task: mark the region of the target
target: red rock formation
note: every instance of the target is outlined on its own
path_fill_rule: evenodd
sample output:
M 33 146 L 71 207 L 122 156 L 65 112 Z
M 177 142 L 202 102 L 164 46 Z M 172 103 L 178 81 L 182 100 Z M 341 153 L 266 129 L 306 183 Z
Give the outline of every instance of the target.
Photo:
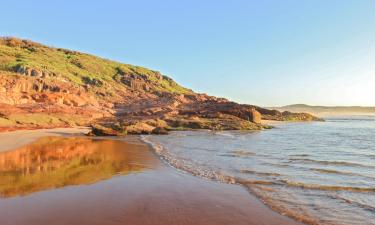
M 189 128 L 212 129 L 262 129 L 261 119 L 284 120 L 316 120 L 319 119 L 308 114 L 291 113 L 265 109 L 255 106 L 235 103 L 225 99 L 196 93 L 177 84 L 171 79 L 157 72 L 143 68 L 113 62 L 85 54 L 67 50 L 50 48 L 33 42 L 18 39 L 6 38 L 0 39 L 0 53 L 6 57 L 0 60 L 0 124 L 0 130 L 66 126 L 100 124 L 109 129 L 114 129 L 110 133 L 141 133 L 160 132 L 164 129 L 184 129 Z M 23 59 L 17 58 L 16 54 L 9 54 L 11 50 L 34 56 L 27 59 L 33 63 L 18 63 Z M 45 52 L 55 56 L 57 61 L 53 64 L 46 64 Z M 67 66 L 62 69 L 55 64 Z M 98 74 L 96 69 L 104 72 Z M 31 65 L 42 65 L 37 68 Z

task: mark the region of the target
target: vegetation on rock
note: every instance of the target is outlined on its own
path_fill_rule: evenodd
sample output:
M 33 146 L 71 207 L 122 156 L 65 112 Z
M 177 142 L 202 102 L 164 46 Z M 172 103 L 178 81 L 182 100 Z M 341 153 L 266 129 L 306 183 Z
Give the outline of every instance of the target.
M 268 128 L 261 124 L 261 119 L 303 121 L 319 119 L 309 114 L 291 113 L 283 113 L 254 106 L 238 104 L 225 99 L 196 93 L 191 90 L 181 86 L 170 78 L 158 72 L 141 67 L 117 62 L 70 50 L 49 47 L 35 42 L 13 38 L 0 38 L 0 130 L 6 130 L 55 127 L 82 125 L 91 125 L 93 128 L 92 135 L 115 135 L 138 134 L 164 134 L 171 130 L 198 129 L 225 130 L 250 130 Z

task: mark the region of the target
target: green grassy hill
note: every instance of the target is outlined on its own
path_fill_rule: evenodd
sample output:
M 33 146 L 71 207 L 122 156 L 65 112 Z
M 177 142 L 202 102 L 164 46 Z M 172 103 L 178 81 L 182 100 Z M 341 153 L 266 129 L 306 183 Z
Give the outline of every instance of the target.
M 35 71 L 34 74 L 48 74 L 58 76 L 76 85 L 82 85 L 91 84 L 97 86 L 107 86 L 118 87 L 122 77 L 127 75 L 131 76 L 135 79 L 139 78 L 148 81 L 149 87 L 152 91 L 157 91 L 175 93 L 190 93 L 190 90 L 179 85 L 171 79 L 163 75 L 156 71 L 150 70 L 142 67 L 125 64 L 74 51 L 58 48 L 54 48 L 30 41 L 16 38 L 9 38 L 0 38 L 0 70 L 10 75 L 17 73 L 25 73 Z

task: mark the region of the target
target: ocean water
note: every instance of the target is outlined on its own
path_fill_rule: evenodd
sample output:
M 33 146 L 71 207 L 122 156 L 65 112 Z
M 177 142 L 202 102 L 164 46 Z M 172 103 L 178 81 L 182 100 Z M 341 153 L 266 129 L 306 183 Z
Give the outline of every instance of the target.
M 352 117 L 338 117 L 326 118 L 326 122 L 292 123 L 277 124 L 274 129 L 257 132 L 224 131 L 220 132 L 203 131 L 185 132 L 176 132 L 166 136 L 149 136 L 143 138 L 153 145 L 157 153 L 174 167 L 191 173 L 195 175 L 224 182 L 242 184 L 271 208 L 282 214 L 292 217 L 308 224 L 345 224 L 354 225 L 375 224 L 375 117 L 367 116 L 354 116 Z

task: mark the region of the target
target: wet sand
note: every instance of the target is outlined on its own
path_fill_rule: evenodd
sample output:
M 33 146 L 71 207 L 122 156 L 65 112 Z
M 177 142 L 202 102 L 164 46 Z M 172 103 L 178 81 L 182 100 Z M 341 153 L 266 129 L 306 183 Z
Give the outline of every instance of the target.
M 76 128 L 59 128 L 51 129 L 29 130 L 21 130 L 9 132 L 0 132 L 0 152 L 15 149 L 38 139 L 39 138 L 49 136 L 65 136 L 63 137 L 72 136 L 82 136 L 90 131 L 90 129 L 85 127 L 78 127 Z
M 115 171 L 112 177 L 93 183 L 84 182 L 66 185 L 55 189 L 51 188 L 16 197 L 0 197 L 0 225 L 47 225 L 51 224 L 62 225 L 114 225 L 118 224 L 141 225 L 224 225 L 300 224 L 269 209 L 260 201 L 248 193 L 244 187 L 237 185 L 224 184 L 201 179 L 178 171 L 166 165 L 157 158 L 148 145 L 141 143 L 138 139 L 130 138 L 127 143 L 117 143 L 113 145 L 117 148 L 121 147 L 127 154 L 132 156 L 124 161 L 131 169 Z M 83 130 L 60 130 L 56 131 L 28 131 L 34 134 L 22 131 L 27 140 L 32 141 L 47 134 L 63 135 L 81 134 Z M 0 135 L 0 150 L 9 149 L 8 142 L 13 138 L 17 139 L 18 133 L 6 135 L 8 141 L 4 139 L 4 135 Z M 95 151 L 90 151 L 90 153 L 84 154 L 80 152 L 78 156 L 86 158 Z M 26 145 L 27 141 L 23 140 L 21 144 L 17 143 L 12 146 Z M 75 152 L 73 147 L 66 146 L 67 150 Z M 28 152 L 33 151 L 29 145 Z M 115 175 L 120 171 L 122 175 Z M 111 157 L 100 157 L 107 159 Z M 118 165 L 113 167 L 119 169 Z M 18 151 L 26 151 L 22 149 Z

